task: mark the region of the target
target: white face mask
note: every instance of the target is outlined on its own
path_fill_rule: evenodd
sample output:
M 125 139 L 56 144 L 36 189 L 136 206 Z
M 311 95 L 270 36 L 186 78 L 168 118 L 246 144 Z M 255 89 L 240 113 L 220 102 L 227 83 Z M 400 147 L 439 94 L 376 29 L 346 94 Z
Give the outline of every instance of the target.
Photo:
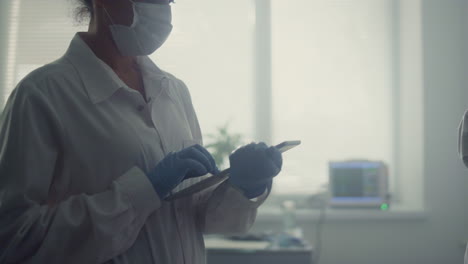
M 171 6 L 167 4 L 161 4 L 134 2 L 130 0 L 133 6 L 134 16 L 133 22 L 131 26 L 116 25 L 106 10 L 106 12 L 113 24 L 110 28 L 114 41 L 120 52 L 123 56 L 139 56 L 150 55 L 163 45 L 172 31 L 172 17 Z
M 458 151 L 460 157 L 466 167 L 468 167 L 468 110 L 464 115 L 459 126 Z

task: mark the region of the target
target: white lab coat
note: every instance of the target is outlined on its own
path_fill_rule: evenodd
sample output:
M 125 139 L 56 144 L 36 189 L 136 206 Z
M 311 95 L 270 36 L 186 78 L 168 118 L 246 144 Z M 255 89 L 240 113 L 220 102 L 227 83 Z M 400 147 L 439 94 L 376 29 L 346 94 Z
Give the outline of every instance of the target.
M 267 193 L 255 201 L 249 200 L 227 182 L 196 195 L 173 202 L 161 201 L 145 175 L 169 152 L 202 142 L 202 136 L 188 90 L 182 81 L 160 70 L 146 57 L 139 58 L 148 101 L 138 92 L 126 86 L 106 64 L 99 60 L 77 34 L 64 57 L 31 73 L 14 90 L 0 119 L 0 263 L 65 263 L 198 264 L 206 262 L 202 233 L 242 232 L 249 229 L 256 217 L 256 208 L 266 199 Z

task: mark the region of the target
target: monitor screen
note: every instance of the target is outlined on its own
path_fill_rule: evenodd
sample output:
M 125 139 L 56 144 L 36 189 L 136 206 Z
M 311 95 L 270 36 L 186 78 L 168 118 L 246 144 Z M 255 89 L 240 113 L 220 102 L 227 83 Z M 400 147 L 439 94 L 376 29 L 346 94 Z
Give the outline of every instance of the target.
M 346 202 L 378 202 L 382 201 L 380 185 L 382 163 L 378 162 L 334 162 L 330 164 L 330 175 L 332 200 Z

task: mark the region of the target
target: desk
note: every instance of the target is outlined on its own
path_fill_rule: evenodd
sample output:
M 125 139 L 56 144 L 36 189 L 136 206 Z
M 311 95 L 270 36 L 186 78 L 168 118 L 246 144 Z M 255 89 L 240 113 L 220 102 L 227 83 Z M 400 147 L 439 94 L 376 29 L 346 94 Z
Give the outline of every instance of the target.
M 261 241 L 257 242 L 251 241 L 233 241 L 215 238 L 217 239 L 207 239 L 205 240 L 207 251 L 207 264 L 286 264 L 313 264 L 313 250 L 309 248 L 279 249 L 268 249 L 267 247 L 270 243 Z

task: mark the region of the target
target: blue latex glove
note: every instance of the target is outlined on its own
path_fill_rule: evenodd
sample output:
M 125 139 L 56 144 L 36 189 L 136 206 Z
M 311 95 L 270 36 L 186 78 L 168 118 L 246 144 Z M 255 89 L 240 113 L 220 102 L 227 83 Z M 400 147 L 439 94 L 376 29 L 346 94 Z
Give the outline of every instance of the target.
M 157 193 L 161 199 L 164 199 L 170 192 L 173 189 L 186 178 L 190 178 L 202 176 L 208 173 L 217 174 L 219 171 L 211 154 L 203 147 L 199 145 L 194 145 L 177 152 L 170 153 L 160 162 L 157 165 L 148 175 L 148 177 Z
M 230 155 L 230 183 L 242 190 L 249 199 L 260 196 L 267 188 L 271 189 L 272 179 L 281 172 L 282 164 L 282 154 L 274 147 L 268 147 L 264 142 L 256 144 L 252 143 L 240 148 Z

